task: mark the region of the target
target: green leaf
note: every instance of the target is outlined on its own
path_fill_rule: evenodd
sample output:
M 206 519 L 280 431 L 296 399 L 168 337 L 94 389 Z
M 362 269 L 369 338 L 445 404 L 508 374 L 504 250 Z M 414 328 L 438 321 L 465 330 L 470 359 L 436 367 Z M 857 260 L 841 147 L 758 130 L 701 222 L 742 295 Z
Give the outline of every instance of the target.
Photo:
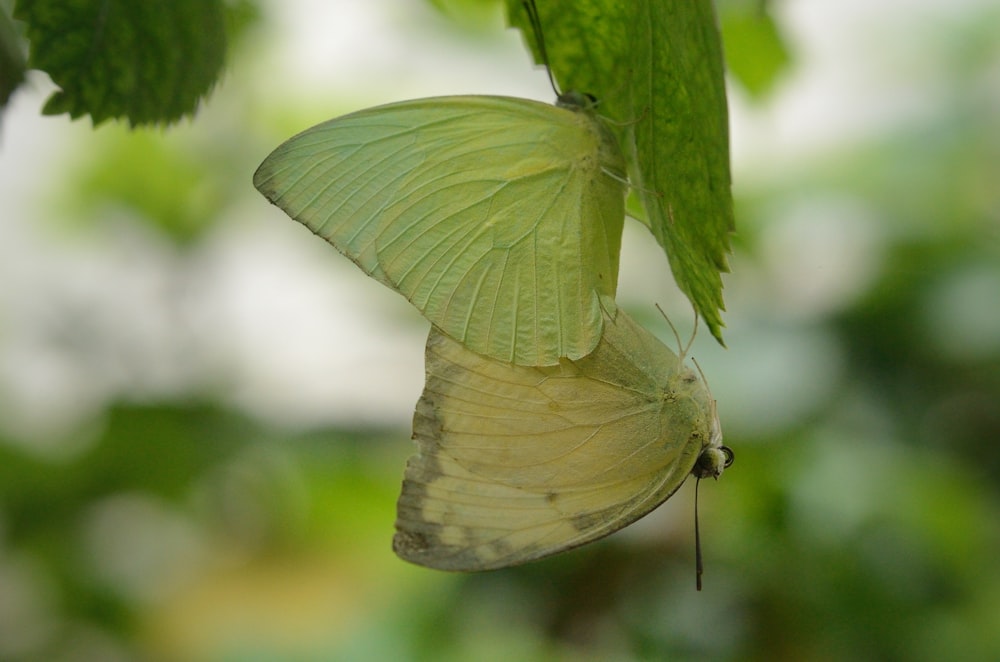
M 147 0 L 140 2 L 105 0 L 30 0 L 18 2 L 16 16 L 27 23 L 31 49 L 29 65 L 47 72 L 61 90 L 50 97 L 42 111 L 46 114 L 69 113 L 74 119 L 88 113 L 95 125 L 112 118 L 125 118 L 131 126 L 170 123 L 194 112 L 201 98 L 211 90 L 223 67 L 226 45 L 226 14 L 221 0 Z
M 711 0 L 638 0 L 626 3 L 609 0 L 545 0 L 538 3 L 551 70 L 564 89 L 591 93 L 600 100 L 600 113 L 610 120 L 628 159 L 630 179 L 646 210 L 648 227 L 667 253 L 675 279 L 721 343 L 722 272 L 728 270 L 729 235 L 734 229 L 729 161 L 728 120 L 720 37 Z M 538 51 L 521 0 L 507 0 L 511 24 L 521 28 L 538 58 Z

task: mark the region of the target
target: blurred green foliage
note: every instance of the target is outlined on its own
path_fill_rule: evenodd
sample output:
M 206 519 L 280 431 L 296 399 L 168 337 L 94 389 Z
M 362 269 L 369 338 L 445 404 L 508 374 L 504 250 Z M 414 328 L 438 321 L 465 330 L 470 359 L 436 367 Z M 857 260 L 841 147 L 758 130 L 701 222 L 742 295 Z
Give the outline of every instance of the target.
M 0 2 L 0 109 L 5 106 L 10 96 L 23 81 L 26 68 L 26 59 L 19 32 L 10 14 L 9 1 Z
M 212 176 L 217 169 L 231 167 L 239 158 L 240 144 L 216 137 L 193 139 L 190 131 L 171 134 L 126 131 L 121 127 L 113 127 L 102 135 L 101 158 L 96 160 L 88 156 L 77 159 L 66 176 L 67 197 L 56 202 L 66 213 L 62 216 L 85 231 L 87 226 L 99 225 L 116 216 L 124 215 L 140 219 L 181 246 L 193 244 L 213 227 L 221 214 L 238 200 L 243 192 L 243 183 L 234 178 Z M 150 167 L 136 167 L 147 162 Z
M 728 72 L 755 98 L 765 98 L 775 85 L 781 73 L 787 69 L 790 59 L 781 35 L 771 15 L 767 10 L 766 3 L 759 0 L 730 0 L 721 3 L 720 26 L 725 47 Z
M 390 552 L 394 503 L 409 445 L 407 429 L 311 429 L 265 421 L 232 405 L 233 376 L 152 396 L 124 393 L 69 431 L 62 451 L 10 430 L 0 442 L 0 659 L 22 662 L 46 660 L 705 660 L 991 660 L 1000 650 L 1000 414 L 1000 191 L 1000 139 L 992 81 L 1000 57 L 995 10 L 938 29 L 952 31 L 929 43 L 942 70 L 910 84 L 933 101 L 931 108 L 859 142 L 845 144 L 739 190 L 734 273 L 728 278 L 731 348 L 720 361 L 704 366 L 717 393 L 726 438 L 738 460 L 719 482 L 700 486 L 707 570 L 705 591 L 695 594 L 689 485 L 647 520 L 606 540 L 526 567 L 473 575 L 450 575 L 407 566 Z M 255 201 L 249 177 L 259 159 L 241 139 L 265 149 L 277 139 L 242 119 L 214 135 L 225 147 L 209 150 L 196 176 L 167 177 L 136 201 L 130 182 L 193 169 L 192 143 L 136 134 L 134 146 L 106 128 L 89 139 L 90 169 L 74 169 L 46 190 L 89 215 L 115 199 L 130 210 L 126 220 L 161 235 L 183 255 L 197 255 L 215 223 L 249 208 L 232 193 L 240 180 Z M 771 411 L 748 411 L 758 392 L 780 385 L 781 360 L 760 368 L 757 357 L 788 357 L 799 346 L 822 352 L 829 373 L 804 375 L 821 396 L 805 407 L 791 390 Z M 795 281 L 817 277 L 805 256 L 814 244 L 823 256 L 838 255 L 832 299 L 796 298 Z M 82 332 L 74 311 L 52 301 L 50 315 L 63 318 L 78 351 L 99 353 L 101 337 Z M 12 296 L 0 298 L 0 346 L 14 343 Z M 178 279 L 207 277 L 195 259 L 170 263 Z M 16 417 L 15 400 L 0 388 L 0 414 L 5 424 Z M 192 188 L 210 191 L 210 204 L 190 200 Z

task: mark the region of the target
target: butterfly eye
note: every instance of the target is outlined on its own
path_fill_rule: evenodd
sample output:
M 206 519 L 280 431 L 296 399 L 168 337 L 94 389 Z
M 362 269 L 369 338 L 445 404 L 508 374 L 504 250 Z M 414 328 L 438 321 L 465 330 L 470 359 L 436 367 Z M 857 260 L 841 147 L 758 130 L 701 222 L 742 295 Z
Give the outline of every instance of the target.
M 721 446 L 720 449 L 724 455 L 725 459 L 723 464 L 723 468 L 729 468 L 733 463 L 735 458 L 734 453 L 729 447 L 725 446 Z

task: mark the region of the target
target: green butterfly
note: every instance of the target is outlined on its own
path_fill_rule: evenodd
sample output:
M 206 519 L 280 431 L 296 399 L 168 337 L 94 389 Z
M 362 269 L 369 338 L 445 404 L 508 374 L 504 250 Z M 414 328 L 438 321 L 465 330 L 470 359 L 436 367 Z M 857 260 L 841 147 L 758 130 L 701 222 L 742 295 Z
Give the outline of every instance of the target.
M 413 429 L 418 451 L 408 462 L 398 505 L 394 549 L 400 557 L 420 565 L 447 570 L 487 570 L 523 563 L 569 549 L 609 534 L 642 517 L 670 497 L 689 475 L 718 477 L 732 461 L 733 453 L 721 444 L 722 435 L 715 404 L 704 381 L 656 338 L 620 310 L 615 320 L 606 319 L 604 336 L 593 353 L 579 360 L 562 359 L 558 365 L 543 367 L 515 366 L 479 356 L 432 328 L 426 346 L 426 385 L 415 411 Z
M 266 158 L 254 175 L 254 184 L 270 201 L 333 245 L 369 275 L 405 296 L 442 332 L 474 352 L 517 365 L 556 365 L 561 358 L 578 359 L 590 354 L 601 339 L 605 316 L 613 320 L 627 177 L 625 160 L 613 135 L 595 113 L 590 97 L 566 92 L 555 106 L 523 99 L 489 96 L 460 96 L 414 100 L 362 110 L 312 127 L 282 144 Z

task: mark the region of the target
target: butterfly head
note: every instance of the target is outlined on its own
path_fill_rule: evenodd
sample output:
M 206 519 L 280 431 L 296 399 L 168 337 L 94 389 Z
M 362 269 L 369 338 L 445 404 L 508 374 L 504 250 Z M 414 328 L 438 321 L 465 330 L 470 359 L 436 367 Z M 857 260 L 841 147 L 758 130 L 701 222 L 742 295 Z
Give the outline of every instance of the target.
M 730 448 L 722 444 L 721 426 L 715 410 L 715 403 L 713 399 L 712 404 L 712 424 L 709 443 L 701 452 L 691 472 L 698 479 L 711 477 L 716 479 L 734 462 L 734 453 Z

